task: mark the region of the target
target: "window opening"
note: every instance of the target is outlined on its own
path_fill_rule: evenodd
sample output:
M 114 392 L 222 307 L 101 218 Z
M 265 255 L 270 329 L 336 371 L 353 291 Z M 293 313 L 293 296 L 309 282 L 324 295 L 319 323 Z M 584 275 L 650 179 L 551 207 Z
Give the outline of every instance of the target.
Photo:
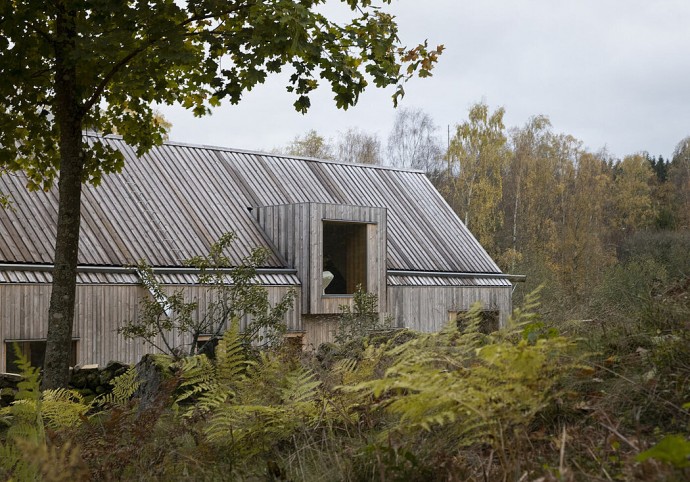
M 28 357 L 33 367 L 39 368 L 43 367 L 46 349 L 46 340 L 25 340 L 15 341 L 9 340 L 5 342 L 6 365 L 6 372 L 11 373 L 19 373 L 19 369 L 16 363 L 17 361 L 14 345 L 16 343 L 19 347 L 22 354 Z M 77 340 L 72 340 L 70 360 L 70 366 L 74 367 L 77 363 Z
M 367 225 L 363 223 L 356 223 L 323 221 L 323 294 L 354 294 L 358 285 L 362 285 L 365 290 L 367 289 Z

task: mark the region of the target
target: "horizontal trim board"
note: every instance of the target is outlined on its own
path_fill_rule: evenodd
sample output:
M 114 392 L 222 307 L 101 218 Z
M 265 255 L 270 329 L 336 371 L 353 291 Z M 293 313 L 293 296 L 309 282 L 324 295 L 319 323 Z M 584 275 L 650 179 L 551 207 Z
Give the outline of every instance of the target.
M 30 342 L 47 341 L 47 338 L 43 337 L 44 338 L 32 338 L 10 339 L 4 339 L 5 344 L 6 343 L 15 343 Z M 74 337 L 73 336 L 72 341 L 80 341 L 80 337 Z
M 100 273 L 123 274 L 137 274 L 137 267 L 113 266 L 98 266 L 82 265 L 77 267 L 77 273 Z M 0 271 L 27 271 L 52 272 L 55 266 L 51 264 L 26 264 L 0 263 Z M 190 267 L 152 267 L 154 274 L 201 274 L 201 269 Z M 293 268 L 256 268 L 257 274 L 296 274 L 297 270 Z M 207 271 L 211 272 L 215 271 L 223 273 L 231 273 L 234 268 L 222 268 Z
M 397 270 L 392 270 L 391 269 L 387 270 L 387 275 L 398 276 L 409 276 L 432 277 L 466 278 L 504 279 L 516 282 L 526 282 L 526 275 L 517 275 L 501 273 L 490 273 L 454 272 L 432 271 Z
M 337 218 L 321 218 L 322 222 L 327 222 L 345 224 L 365 224 L 378 225 L 379 223 L 375 221 L 363 221 L 351 219 Z
M 128 286 L 137 285 L 141 286 L 141 280 L 137 272 L 77 272 L 77 284 L 81 286 L 89 285 Z M 6 284 L 52 284 L 52 272 L 48 270 L 41 271 L 37 270 L 0 270 L 0 286 Z M 301 282 L 295 273 L 264 274 L 259 272 L 254 279 L 254 283 L 266 286 L 278 287 L 278 286 L 301 287 Z M 162 286 L 200 285 L 197 274 L 192 273 L 180 274 L 165 272 L 156 272 L 155 275 Z M 230 278 L 230 273 L 221 275 Z

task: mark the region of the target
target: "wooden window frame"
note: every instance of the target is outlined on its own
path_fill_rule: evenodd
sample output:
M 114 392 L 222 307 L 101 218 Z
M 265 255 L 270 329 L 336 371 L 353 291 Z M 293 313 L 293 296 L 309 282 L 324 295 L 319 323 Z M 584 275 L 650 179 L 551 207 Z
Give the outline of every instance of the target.
M 27 355 L 32 364 L 36 368 L 42 368 L 42 362 L 37 363 L 39 359 L 44 361 L 47 340 L 44 338 L 39 338 L 35 339 L 4 339 L 5 361 L 5 372 L 12 373 L 17 373 L 16 361 L 16 357 L 13 346 L 17 342 L 23 354 Z M 79 338 L 72 338 L 70 367 L 76 366 L 78 362 L 78 358 Z M 31 352 L 37 348 L 36 344 L 41 344 L 42 356 Z
M 329 284 L 331 291 L 326 286 L 322 291 L 322 297 L 347 297 L 351 298 L 354 294 L 358 285 L 362 285 L 365 291 L 369 291 L 368 280 L 368 255 L 369 247 L 367 226 L 372 223 L 354 221 L 322 219 L 322 252 L 321 252 L 323 272 L 330 271 L 337 277 Z M 333 251 L 338 251 L 326 239 L 337 235 L 328 231 L 337 229 L 346 232 L 344 255 L 339 255 L 337 259 L 331 259 L 331 265 L 338 265 L 333 267 L 326 264 L 326 258 L 334 258 Z M 344 283 L 345 287 L 334 293 L 333 288 L 338 285 L 332 283 Z

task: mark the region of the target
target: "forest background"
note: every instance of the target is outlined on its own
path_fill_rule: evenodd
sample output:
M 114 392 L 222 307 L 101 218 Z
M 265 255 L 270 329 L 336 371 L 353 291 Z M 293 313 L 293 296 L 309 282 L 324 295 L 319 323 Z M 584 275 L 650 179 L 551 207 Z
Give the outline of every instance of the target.
M 420 109 L 403 108 L 399 111 L 389 137 L 383 141 L 376 135 L 352 128 L 334 138 L 325 138 L 314 130 L 298 136 L 288 145 L 274 151 L 341 161 L 384 165 L 423 170 L 458 215 L 505 272 L 527 275 L 527 283 L 516 288 L 516 302 L 543 283 L 542 309 L 546 315 L 560 319 L 590 320 L 593 324 L 608 316 L 616 303 L 626 304 L 629 297 L 639 302 L 638 293 L 628 290 L 626 283 L 649 283 L 649 297 L 658 294 L 650 285 L 660 286 L 689 274 L 690 230 L 690 136 L 679 141 L 670 160 L 644 152 L 632 153 L 620 159 L 603 150 L 591 153 L 576 137 L 555 131 L 546 115 L 536 115 L 520 127 L 505 127 L 503 119 L 505 110 L 478 103 L 469 109 L 467 119 L 442 133 L 430 116 Z

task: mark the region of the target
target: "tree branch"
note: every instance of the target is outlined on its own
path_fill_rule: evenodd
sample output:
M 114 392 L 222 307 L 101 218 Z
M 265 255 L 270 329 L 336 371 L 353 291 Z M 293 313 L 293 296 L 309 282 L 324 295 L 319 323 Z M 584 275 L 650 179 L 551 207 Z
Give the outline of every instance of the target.
M 86 114 L 98 101 L 113 77 L 132 60 L 151 47 L 167 38 L 166 33 L 151 39 L 126 55 L 112 67 L 95 88 L 90 97 L 86 100 L 81 109 L 81 115 Z M 176 28 L 183 28 L 194 22 L 211 19 L 237 12 L 241 8 L 239 6 L 222 12 L 214 13 L 209 13 L 205 15 L 193 15 L 176 25 Z M 217 27 L 210 31 L 212 32 L 216 31 Z

